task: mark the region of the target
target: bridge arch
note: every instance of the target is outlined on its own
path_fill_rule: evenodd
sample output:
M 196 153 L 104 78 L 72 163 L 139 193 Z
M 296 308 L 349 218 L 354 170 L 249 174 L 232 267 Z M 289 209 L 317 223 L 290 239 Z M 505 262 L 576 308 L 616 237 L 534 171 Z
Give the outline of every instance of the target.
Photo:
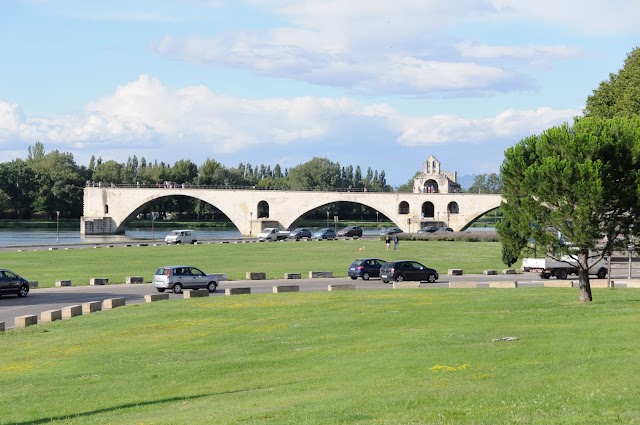
M 177 193 L 167 194 L 161 193 L 154 196 L 151 196 L 143 201 L 143 203 L 136 206 L 129 210 L 124 212 L 125 216 L 123 220 L 119 224 L 116 229 L 116 234 L 124 234 L 126 226 L 151 204 L 164 198 L 187 197 L 205 202 L 217 208 L 230 219 L 233 224 L 237 226 L 233 221 L 233 220 L 225 210 L 224 206 L 217 205 L 209 200 L 195 195 L 175 194 Z

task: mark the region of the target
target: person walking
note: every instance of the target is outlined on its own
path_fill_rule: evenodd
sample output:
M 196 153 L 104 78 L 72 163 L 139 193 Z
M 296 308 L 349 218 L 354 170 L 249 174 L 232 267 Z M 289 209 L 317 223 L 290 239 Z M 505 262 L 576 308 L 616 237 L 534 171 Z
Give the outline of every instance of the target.
M 399 239 L 397 234 L 394 234 L 393 243 L 394 241 L 394 251 L 400 250 L 399 249 Z
M 385 240 L 386 246 L 386 250 L 388 251 L 390 247 L 391 239 L 389 234 L 387 234 Z

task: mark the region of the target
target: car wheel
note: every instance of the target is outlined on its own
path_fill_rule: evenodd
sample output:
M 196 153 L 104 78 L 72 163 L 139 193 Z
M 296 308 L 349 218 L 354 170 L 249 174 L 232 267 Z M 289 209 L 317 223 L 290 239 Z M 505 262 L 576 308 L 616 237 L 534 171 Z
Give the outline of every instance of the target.
M 369 273 L 365 272 L 362 276 L 363 280 L 369 280 L 370 276 Z
M 404 277 L 403 275 L 399 275 L 396 277 L 396 281 L 398 282 L 402 282 L 404 281 Z
M 559 271 L 557 275 L 556 274 L 557 279 L 565 280 L 567 277 L 567 271 L 563 269 Z
M 176 294 L 181 294 L 183 289 L 181 284 L 180 283 L 176 283 L 173 287 L 173 292 Z
M 297 237 L 296 235 L 296 241 L 300 241 L 301 239 L 302 238 L 298 235 Z
M 548 279 L 550 278 L 550 274 L 545 273 L 541 273 L 543 274 L 540 274 L 540 277 L 543 279 Z
M 436 280 L 436 278 L 434 274 L 429 274 L 427 280 L 430 283 L 434 283 Z
M 387 284 L 388 282 L 389 284 L 389 280 L 383 280 L 383 283 Z
M 21 285 L 18 292 L 18 297 L 26 297 L 29 291 L 29 289 L 27 285 Z
M 356 280 L 358 278 L 355 276 L 351 276 L 349 277 L 353 280 Z
M 215 281 L 211 281 L 213 282 L 209 282 L 207 286 L 208 291 L 211 293 L 215 292 L 216 289 L 218 285 Z
M 193 244 L 195 245 L 197 241 L 198 240 L 193 240 L 192 243 Z
M 156 288 L 158 292 L 165 292 L 165 288 Z
M 605 269 L 604 268 L 600 268 L 602 269 L 599 269 L 596 275 L 598 279 L 603 279 L 605 278 L 607 273 Z

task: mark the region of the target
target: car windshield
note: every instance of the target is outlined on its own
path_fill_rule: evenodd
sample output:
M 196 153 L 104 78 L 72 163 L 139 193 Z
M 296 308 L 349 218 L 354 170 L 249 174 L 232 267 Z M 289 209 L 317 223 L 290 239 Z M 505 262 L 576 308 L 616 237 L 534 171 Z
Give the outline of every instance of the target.
M 167 275 L 169 269 L 162 267 L 158 269 L 157 270 L 155 274 L 156 275 Z
M 363 264 L 364 262 L 364 260 L 357 260 L 353 262 L 353 265 L 358 266 Z

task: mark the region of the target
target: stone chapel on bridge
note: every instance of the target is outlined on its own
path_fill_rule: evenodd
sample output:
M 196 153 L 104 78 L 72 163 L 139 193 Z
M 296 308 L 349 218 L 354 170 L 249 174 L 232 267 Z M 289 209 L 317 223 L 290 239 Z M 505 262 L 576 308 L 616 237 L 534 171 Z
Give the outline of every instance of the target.
M 441 163 L 431 154 L 423 164 L 423 172 L 416 176 L 414 180 L 413 193 L 459 193 L 461 189 L 460 185 L 457 181 L 457 171 L 447 172 L 441 170 Z

